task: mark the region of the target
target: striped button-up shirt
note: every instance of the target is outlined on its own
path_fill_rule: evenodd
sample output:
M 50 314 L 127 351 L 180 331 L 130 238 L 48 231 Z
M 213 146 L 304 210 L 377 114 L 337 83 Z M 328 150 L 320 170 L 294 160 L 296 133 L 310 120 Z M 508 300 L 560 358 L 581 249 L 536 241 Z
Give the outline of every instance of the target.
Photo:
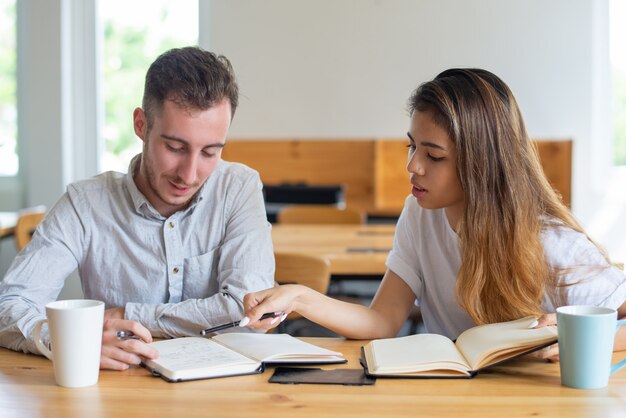
M 240 319 L 243 311 L 242 302 L 244 294 L 273 286 L 274 265 L 271 225 L 267 222 L 262 194 L 262 185 L 258 173 L 240 164 L 221 161 L 187 208 L 166 218 L 158 213 L 136 187 L 131 174 L 108 172 L 87 180 L 72 184 L 39 225 L 30 244 L 17 255 L 0 286 L 0 345 L 11 349 L 38 353 L 31 335 L 36 323 L 45 317 L 45 304 L 56 299 L 66 279 L 74 270 L 78 270 L 85 297 L 104 301 L 107 307 L 125 307 L 125 317 L 142 323 L 157 337 L 196 335 L 205 328 Z M 140 156 L 130 163 L 129 173 L 133 173 Z

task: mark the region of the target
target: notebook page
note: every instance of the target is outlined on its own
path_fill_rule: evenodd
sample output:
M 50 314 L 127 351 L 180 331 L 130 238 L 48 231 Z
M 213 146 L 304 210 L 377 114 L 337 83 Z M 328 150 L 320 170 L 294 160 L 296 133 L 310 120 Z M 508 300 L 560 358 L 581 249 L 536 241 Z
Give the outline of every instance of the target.
M 375 340 L 370 343 L 373 356 L 372 370 L 378 373 L 405 373 L 447 368 L 455 370 L 469 370 L 466 362 L 452 341 L 444 336 L 433 334 L 416 334 L 410 336 L 386 339 Z
M 555 339 L 557 335 L 556 327 L 545 327 L 533 329 L 527 328 L 536 319 L 531 316 L 514 321 L 483 325 L 472 328 L 462 333 L 456 341 L 457 346 L 466 358 L 472 369 L 477 370 L 489 364 L 492 357 L 496 357 L 504 351 L 522 351 L 526 348 L 537 346 Z
M 316 358 L 324 359 L 330 357 L 342 357 L 341 353 L 325 349 L 303 341 L 286 334 L 265 334 L 243 333 L 225 333 L 211 338 L 230 348 L 236 350 L 244 355 L 259 361 L 273 361 L 277 359 L 293 360 L 304 359 L 313 360 Z
M 204 338 L 191 337 L 160 341 L 150 344 L 160 352 L 160 358 L 154 361 L 166 369 L 176 371 L 180 371 L 216 367 L 227 367 L 238 364 L 249 364 L 254 362 L 252 360 L 219 344 Z

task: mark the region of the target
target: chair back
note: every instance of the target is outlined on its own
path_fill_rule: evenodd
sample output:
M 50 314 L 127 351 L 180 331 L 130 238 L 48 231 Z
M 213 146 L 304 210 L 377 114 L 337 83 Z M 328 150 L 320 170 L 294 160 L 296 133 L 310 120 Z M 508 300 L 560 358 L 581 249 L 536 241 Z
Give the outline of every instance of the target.
M 43 220 L 45 213 L 45 207 L 40 206 L 38 207 L 32 208 L 21 211 L 18 217 L 15 229 L 15 242 L 18 251 L 21 251 L 31 240 L 34 232 L 38 224 Z
M 343 209 L 334 206 L 318 205 L 292 205 L 284 208 L 278 214 L 278 223 L 289 224 L 360 224 L 364 223 L 364 218 L 363 214 L 355 210 L 347 208 Z
M 275 273 L 275 282 L 279 284 L 300 284 L 326 295 L 329 286 L 330 278 L 330 262 L 325 258 L 321 256 L 298 253 L 275 252 L 275 262 L 276 266 Z M 289 315 L 288 319 L 294 319 L 301 318 L 301 314 L 293 313 Z

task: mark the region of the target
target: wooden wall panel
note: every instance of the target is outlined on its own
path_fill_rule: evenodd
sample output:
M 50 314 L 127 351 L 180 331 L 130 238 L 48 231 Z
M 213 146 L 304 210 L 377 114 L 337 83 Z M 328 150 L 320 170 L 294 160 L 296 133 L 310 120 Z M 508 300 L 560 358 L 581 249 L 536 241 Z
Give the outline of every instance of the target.
M 571 208 L 571 192 L 572 170 L 572 140 L 538 140 L 534 141 L 537 148 L 539 156 L 545 175 L 556 191 L 560 193 L 564 204 Z
M 377 156 L 376 164 L 375 201 L 377 210 L 392 211 L 399 205 L 403 204 L 404 199 L 411 192 L 408 188 L 408 174 L 406 170 L 407 156 L 406 144 L 408 140 L 399 138 L 379 139 L 376 146 Z M 572 157 L 572 140 L 565 139 L 561 140 L 554 140 L 538 139 L 533 141 L 536 147 L 545 175 L 557 192 L 561 194 L 563 203 L 570 207 L 571 203 Z
M 228 139 L 222 155 L 223 160 L 242 162 L 260 172 L 262 181 L 269 184 L 290 183 L 308 183 L 312 185 L 324 185 L 345 184 L 346 206 L 367 212 L 374 208 L 374 189 L 373 185 L 374 167 L 374 143 L 373 139 L 351 140 L 340 139 L 274 140 L 262 140 Z
M 375 184 L 374 194 L 376 214 L 398 214 L 402 209 L 405 199 L 411 192 L 411 187 L 409 181 L 409 175 L 406 169 L 408 158 L 408 140 L 394 139 L 376 139 Z
M 410 193 L 409 176 L 406 170 L 407 158 L 406 139 L 393 138 L 379 139 L 351 139 L 261 140 L 229 139 L 223 151 L 223 159 L 241 162 L 259 171 L 262 181 L 269 184 L 290 183 L 308 183 L 312 185 L 344 184 L 346 188 L 346 206 L 375 215 L 389 215 L 396 216 L 400 213 L 406 196 Z M 536 143 L 540 159 L 548 180 L 562 196 L 565 204 L 569 206 L 571 202 L 571 178 L 572 140 L 537 140 Z

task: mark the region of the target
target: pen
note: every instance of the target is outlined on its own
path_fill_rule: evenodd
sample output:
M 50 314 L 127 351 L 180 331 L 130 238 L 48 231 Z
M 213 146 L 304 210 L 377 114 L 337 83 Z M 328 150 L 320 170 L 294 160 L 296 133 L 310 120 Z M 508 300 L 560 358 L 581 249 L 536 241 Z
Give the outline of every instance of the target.
M 123 341 L 131 339 L 135 339 L 140 340 L 141 338 L 133 333 L 133 332 L 125 330 L 120 330 L 116 332 L 116 336 L 118 340 Z
M 228 323 L 209 328 L 201 331 L 201 335 L 206 335 L 214 332 L 233 327 L 239 326 L 241 321 L 237 321 Z M 286 313 L 282 312 L 269 312 L 271 313 L 266 313 L 261 316 L 260 320 L 282 316 Z

